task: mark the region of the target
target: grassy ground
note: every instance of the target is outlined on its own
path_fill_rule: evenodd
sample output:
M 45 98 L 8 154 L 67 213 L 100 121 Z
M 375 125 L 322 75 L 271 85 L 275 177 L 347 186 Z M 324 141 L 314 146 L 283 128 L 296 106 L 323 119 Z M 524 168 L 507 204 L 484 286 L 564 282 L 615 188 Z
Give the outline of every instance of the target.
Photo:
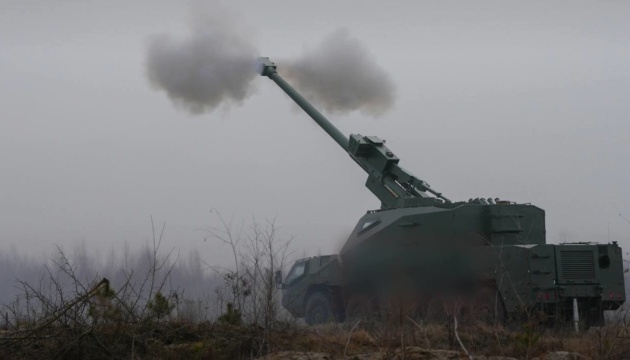
M 467 352 L 474 357 L 483 355 L 508 356 L 521 359 L 539 357 L 554 351 L 566 351 L 575 352 L 592 359 L 630 359 L 630 335 L 625 327 L 612 325 L 602 328 L 594 328 L 576 335 L 570 328 L 549 329 L 526 325 L 511 329 L 500 326 L 478 325 L 461 325 L 456 333 L 450 324 L 415 324 L 411 322 L 407 324 L 379 324 L 364 328 L 360 326 L 330 325 L 307 327 L 291 324 L 278 324 L 272 329 L 265 329 L 257 326 L 220 323 L 188 324 L 173 322 L 156 322 L 141 324 L 120 324 L 112 323 L 83 328 L 65 328 L 52 325 L 34 332 L 27 327 L 17 330 L 3 331 L 0 340 L 0 359 L 46 359 L 50 358 L 67 359 L 249 359 L 286 351 L 329 354 L 331 358 L 363 358 L 368 355 L 389 359 L 400 358 L 406 349 L 435 349 L 452 350 L 465 358 Z

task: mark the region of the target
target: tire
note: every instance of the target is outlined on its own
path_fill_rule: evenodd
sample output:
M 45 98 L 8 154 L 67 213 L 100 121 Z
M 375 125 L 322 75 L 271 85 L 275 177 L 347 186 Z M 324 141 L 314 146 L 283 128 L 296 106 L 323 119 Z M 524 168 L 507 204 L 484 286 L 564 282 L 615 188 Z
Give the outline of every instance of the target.
M 335 321 L 330 299 L 327 295 L 321 292 L 314 292 L 307 298 L 305 309 L 305 320 L 308 325 L 316 325 Z
M 475 320 L 490 324 L 502 324 L 505 320 L 505 312 L 500 294 L 496 288 L 484 286 L 477 290 L 470 305 L 471 306 L 470 310 L 471 320 Z
M 606 323 L 603 311 L 598 309 L 598 310 L 587 312 L 584 317 L 584 321 L 586 329 L 588 329 L 591 327 L 601 327 L 605 326 Z
M 346 321 L 352 325 L 360 321 L 364 322 L 373 320 L 378 317 L 378 313 L 369 297 L 365 296 L 355 295 L 350 298 L 347 303 L 346 308 Z

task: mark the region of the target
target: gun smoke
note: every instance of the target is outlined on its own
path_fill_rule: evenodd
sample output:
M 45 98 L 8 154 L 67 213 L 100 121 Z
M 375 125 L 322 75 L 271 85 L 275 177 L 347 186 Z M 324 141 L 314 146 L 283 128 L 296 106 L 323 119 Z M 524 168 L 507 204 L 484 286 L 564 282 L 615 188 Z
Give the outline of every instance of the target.
M 210 112 L 221 106 L 239 105 L 255 92 L 255 87 L 257 50 L 250 37 L 240 33 L 235 21 L 218 9 L 195 6 L 191 32 L 187 37 L 179 38 L 164 34 L 152 37 L 149 42 L 146 61 L 148 79 L 156 89 L 165 91 L 176 107 L 194 115 Z M 394 85 L 385 71 L 375 62 L 366 49 L 357 39 L 351 38 L 346 31 L 337 31 L 325 39 L 320 46 L 307 52 L 299 59 L 284 61 L 279 68 L 279 72 L 286 75 L 303 94 L 329 113 L 345 113 L 358 110 L 374 116 L 381 114 L 390 108 L 394 100 Z
M 365 113 L 376 116 L 385 112 L 393 105 L 395 89 L 393 82 L 387 73 L 377 64 L 364 45 L 356 39 L 351 37 L 346 30 L 340 30 L 327 37 L 318 47 L 307 52 L 299 59 L 288 62 L 286 68 L 280 67 L 279 72 L 286 75 L 305 96 L 322 105 L 327 112 L 334 113 L 344 113 L 359 110 Z
M 146 64 L 149 81 L 157 89 L 165 91 L 176 106 L 192 114 L 199 114 L 213 110 L 221 105 L 240 104 L 255 91 L 252 82 L 256 77 L 253 65 L 257 52 L 253 44 L 232 25 L 236 22 L 224 14 L 214 13 L 198 5 L 193 9 L 195 14 L 189 36 L 180 39 L 166 34 L 154 36 L 149 43 Z

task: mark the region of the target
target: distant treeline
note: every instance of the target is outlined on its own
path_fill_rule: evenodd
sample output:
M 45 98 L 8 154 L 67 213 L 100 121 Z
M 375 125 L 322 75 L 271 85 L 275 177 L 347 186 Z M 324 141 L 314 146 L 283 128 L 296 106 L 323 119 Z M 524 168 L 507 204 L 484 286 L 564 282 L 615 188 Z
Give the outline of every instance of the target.
M 130 280 L 134 289 L 140 289 L 150 272 L 154 272 L 158 281 L 164 280 L 161 291 L 167 294 L 176 294 L 190 306 L 204 310 L 193 315 L 201 319 L 215 316 L 222 311 L 214 308 L 213 303 L 217 289 L 223 284 L 223 276 L 209 268 L 196 251 L 192 251 L 185 255 L 165 252 L 148 244 L 134 250 L 127 244 L 118 251 L 112 249 L 101 256 L 89 251 L 84 242 L 79 242 L 69 251 L 56 247 L 51 247 L 49 255 L 36 257 L 21 252 L 14 247 L 0 251 L 0 305 L 14 306 L 24 302 L 24 285 L 42 289 L 51 286 L 51 279 L 55 279 L 55 283 L 64 287 L 64 293 L 70 298 L 82 289 L 76 289 L 77 280 L 84 285 L 96 282 L 107 277 L 113 290 L 123 286 Z

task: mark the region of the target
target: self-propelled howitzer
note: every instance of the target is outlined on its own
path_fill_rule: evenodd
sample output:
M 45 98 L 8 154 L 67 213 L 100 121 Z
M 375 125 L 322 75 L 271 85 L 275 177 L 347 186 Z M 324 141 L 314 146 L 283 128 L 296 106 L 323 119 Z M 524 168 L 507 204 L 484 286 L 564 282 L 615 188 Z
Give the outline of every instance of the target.
M 545 212 L 536 206 L 492 199 L 472 199 L 467 202 L 452 202 L 427 184 L 399 166 L 399 160 L 380 138 L 355 134 L 346 137 L 277 73 L 275 64 L 267 58 L 260 58 L 260 74 L 270 78 L 337 142 L 368 175 L 366 186 L 381 202 L 381 209 L 368 211 L 359 221 L 339 255 L 321 256 L 296 261 L 283 282 L 281 274 L 277 274 L 278 283 L 283 289 L 283 306 L 296 317 L 304 317 L 309 324 L 374 314 L 383 317 L 390 311 L 394 298 L 413 305 L 413 314 L 428 319 L 439 314 L 449 301 L 463 302 L 462 311 L 496 321 L 535 309 L 552 321 L 571 320 L 589 325 L 600 324 L 603 320 L 603 310 L 615 310 L 626 300 L 621 250 L 615 242 L 608 244 L 587 243 L 554 245 L 545 243 Z

